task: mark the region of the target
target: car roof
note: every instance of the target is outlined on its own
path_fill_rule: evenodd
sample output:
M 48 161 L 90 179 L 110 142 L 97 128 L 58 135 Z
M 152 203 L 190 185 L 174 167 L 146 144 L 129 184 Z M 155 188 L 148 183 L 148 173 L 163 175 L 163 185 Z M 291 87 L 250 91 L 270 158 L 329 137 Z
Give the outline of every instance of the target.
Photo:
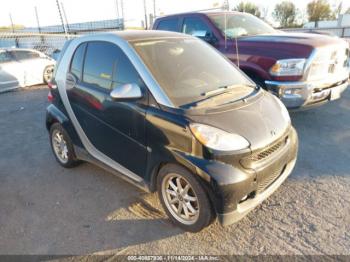
M 114 33 L 115 34 L 120 37 L 129 42 L 141 40 L 153 39 L 166 38 L 175 38 L 173 37 L 180 38 L 188 38 L 192 37 L 186 34 L 168 31 L 154 30 L 131 30 L 129 31 L 122 31 Z
M 129 31 L 124 31 L 110 32 L 91 34 L 84 35 L 74 39 L 72 41 L 79 40 L 84 42 L 95 41 L 110 39 L 112 37 L 116 37 L 126 42 L 132 42 L 152 40 L 156 39 L 177 38 L 195 38 L 186 34 L 174 32 L 157 30 L 131 30 Z
M 183 15 L 199 15 L 197 14 L 204 15 L 210 14 L 215 15 L 232 14 L 249 14 L 249 13 L 234 11 L 227 11 L 219 10 L 221 11 L 215 10 L 202 10 L 204 11 L 200 11 L 192 12 L 194 11 L 188 12 L 176 13 L 162 16 L 158 17 L 157 20 L 160 19 L 164 18 L 175 17 Z

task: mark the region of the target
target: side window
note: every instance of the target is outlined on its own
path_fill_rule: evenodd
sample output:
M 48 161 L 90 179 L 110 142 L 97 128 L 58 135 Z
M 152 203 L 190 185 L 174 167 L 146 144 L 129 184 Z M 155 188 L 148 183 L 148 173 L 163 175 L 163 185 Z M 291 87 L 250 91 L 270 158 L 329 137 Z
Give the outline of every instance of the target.
M 81 44 L 75 51 L 71 63 L 70 72 L 79 80 L 77 81 L 81 81 L 82 71 L 83 65 L 83 61 L 85 50 L 86 44 Z
M 113 71 L 116 65 L 118 50 L 116 46 L 111 43 L 105 42 L 88 42 L 85 58 L 83 77 L 83 82 L 98 87 L 106 89 L 111 89 L 113 76 Z
M 176 18 L 170 18 L 172 19 L 161 20 L 158 25 L 157 28 L 157 30 L 173 31 L 176 32 L 178 31 L 178 19 Z
M 83 82 L 97 87 L 107 89 L 109 90 L 118 86 L 119 85 L 127 83 L 135 83 L 144 86 L 136 70 L 127 57 L 119 47 L 111 43 L 105 42 L 88 42 L 85 58 L 83 77 Z
M 199 18 L 197 17 L 187 17 L 189 18 L 185 18 L 184 21 L 183 25 L 182 32 L 187 34 L 199 37 L 204 37 L 210 35 L 211 35 L 211 31 L 207 24 Z
M 0 52 L 0 63 L 4 63 L 9 62 L 13 60 L 11 56 L 8 52 Z
M 119 50 L 119 55 L 118 55 L 113 74 L 113 88 L 117 87 L 119 85 L 133 83 L 138 84 L 142 89 L 144 85 L 144 84 L 135 68 L 130 61 L 123 51 L 118 48 Z

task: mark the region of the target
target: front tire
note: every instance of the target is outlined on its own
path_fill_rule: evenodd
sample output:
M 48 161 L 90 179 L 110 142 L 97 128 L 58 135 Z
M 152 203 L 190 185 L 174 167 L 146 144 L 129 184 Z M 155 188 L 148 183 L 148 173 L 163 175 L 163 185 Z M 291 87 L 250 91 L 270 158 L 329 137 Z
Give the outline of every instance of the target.
M 56 159 L 62 167 L 69 168 L 76 166 L 79 162 L 76 158 L 74 150 L 73 145 L 69 136 L 62 126 L 58 123 L 55 123 L 51 126 L 50 131 L 50 142 L 52 150 Z
M 170 164 L 161 168 L 157 177 L 157 184 L 158 194 L 163 207 L 168 216 L 173 223 L 186 231 L 197 232 L 209 225 L 213 217 L 213 211 L 208 197 L 203 187 L 198 179 L 194 175 L 184 168 L 180 166 Z

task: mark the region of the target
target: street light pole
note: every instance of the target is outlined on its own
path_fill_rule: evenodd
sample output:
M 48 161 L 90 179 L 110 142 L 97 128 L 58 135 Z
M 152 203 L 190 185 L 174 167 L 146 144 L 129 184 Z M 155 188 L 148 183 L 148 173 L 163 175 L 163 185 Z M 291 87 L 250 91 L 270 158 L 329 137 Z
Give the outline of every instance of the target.
M 145 23 L 145 29 L 148 29 L 147 15 L 146 0 L 143 0 L 144 8 Z

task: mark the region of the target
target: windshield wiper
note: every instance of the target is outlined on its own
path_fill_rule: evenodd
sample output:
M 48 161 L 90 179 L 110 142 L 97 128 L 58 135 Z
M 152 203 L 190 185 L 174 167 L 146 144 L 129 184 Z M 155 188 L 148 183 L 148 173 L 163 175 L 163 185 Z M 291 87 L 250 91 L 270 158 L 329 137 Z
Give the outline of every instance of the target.
M 217 95 L 224 93 L 231 89 L 235 87 L 237 87 L 237 85 L 232 85 L 230 86 L 223 86 L 213 90 L 202 93 L 201 95 L 206 97 L 210 96 Z
M 231 90 L 237 87 L 242 86 L 247 86 L 256 89 L 260 88 L 256 85 L 247 84 L 241 85 L 243 84 L 236 84 L 238 85 L 223 86 L 218 88 L 201 94 L 204 98 L 201 99 L 197 101 L 195 101 L 186 105 L 188 107 L 196 107 L 201 105 L 206 104 L 213 98 L 222 94 L 226 93 Z
M 256 88 L 256 85 L 251 85 L 247 84 L 241 85 L 243 84 L 239 84 L 237 85 L 223 86 L 213 90 L 202 93 L 201 95 L 206 97 L 210 97 L 222 94 L 227 92 L 237 87 L 242 86 L 246 86 Z

